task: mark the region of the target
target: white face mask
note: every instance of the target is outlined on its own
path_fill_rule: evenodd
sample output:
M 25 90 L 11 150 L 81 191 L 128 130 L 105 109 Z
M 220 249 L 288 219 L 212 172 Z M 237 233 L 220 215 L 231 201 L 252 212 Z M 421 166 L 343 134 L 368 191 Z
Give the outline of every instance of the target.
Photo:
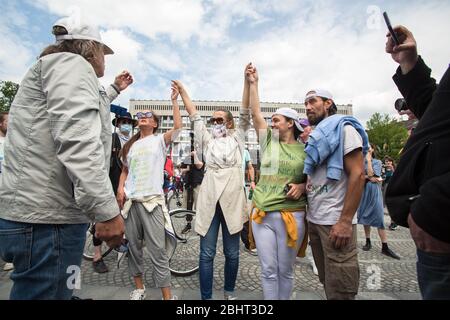
M 227 129 L 225 125 L 224 124 L 218 125 L 220 124 L 215 124 L 212 129 L 212 133 L 214 137 L 214 138 L 218 138 L 225 137 L 227 133 Z

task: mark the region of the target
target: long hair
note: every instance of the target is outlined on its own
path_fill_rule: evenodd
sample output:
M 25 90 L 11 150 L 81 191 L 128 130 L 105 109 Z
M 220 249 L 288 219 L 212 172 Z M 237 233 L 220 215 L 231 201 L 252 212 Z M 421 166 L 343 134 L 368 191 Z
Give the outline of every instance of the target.
M 119 156 L 125 164 L 127 161 L 127 157 L 130 150 L 132 146 L 136 141 L 140 139 L 141 135 L 139 130 L 139 132 L 132 136 L 124 145 L 121 150 L 119 154 Z M 154 135 L 159 127 L 160 117 L 155 112 L 151 111 L 153 115 L 153 117 L 156 123 L 156 127 L 153 130 Z
M 138 132 L 129 139 L 129 141 L 127 141 L 121 149 L 119 155 L 123 163 L 127 163 L 127 158 L 129 151 L 134 143 L 138 140 L 139 140 L 141 136 L 140 132 Z
M 91 40 L 63 40 L 56 43 L 45 48 L 40 55 L 40 58 L 50 54 L 66 52 L 72 53 L 80 55 L 90 63 L 92 64 L 91 61 L 101 54 L 103 54 L 103 46 L 99 43 L 95 41 Z M 53 29 L 53 35 L 66 35 L 68 34 L 67 30 L 63 27 L 59 26 L 55 26 Z

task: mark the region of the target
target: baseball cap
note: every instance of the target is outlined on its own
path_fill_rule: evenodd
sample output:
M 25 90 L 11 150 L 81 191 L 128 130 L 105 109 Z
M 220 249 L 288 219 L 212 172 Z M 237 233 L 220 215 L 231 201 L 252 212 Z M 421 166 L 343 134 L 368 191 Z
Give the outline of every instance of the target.
M 301 125 L 298 113 L 294 109 L 290 108 L 278 108 L 274 114 L 275 115 L 281 115 L 287 117 L 285 118 L 293 119 L 296 126 L 299 131 L 302 132 L 304 131 L 302 125 Z
M 319 97 L 327 99 L 332 100 L 332 104 L 330 108 L 330 110 L 334 109 L 333 110 L 337 111 L 337 107 L 334 101 L 333 95 L 328 91 L 324 89 L 313 89 L 315 90 L 310 90 L 306 95 L 304 100 L 305 102 L 314 97 Z
M 333 100 L 333 96 L 329 91 L 322 89 L 313 89 L 315 90 L 311 90 L 306 94 L 305 99 L 305 101 L 313 97 L 320 97 L 328 99 Z
M 75 19 L 72 17 L 65 17 L 58 20 L 53 26 L 54 27 L 58 26 L 63 27 L 67 30 L 68 33 L 64 35 L 55 35 L 57 41 L 68 40 L 92 40 L 97 42 L 103 45 L 105 55 L 114 54 L 114 51 L 102 41 L 98 27 L 94 25 L 86 23 L 86 22 L 79 19 Z

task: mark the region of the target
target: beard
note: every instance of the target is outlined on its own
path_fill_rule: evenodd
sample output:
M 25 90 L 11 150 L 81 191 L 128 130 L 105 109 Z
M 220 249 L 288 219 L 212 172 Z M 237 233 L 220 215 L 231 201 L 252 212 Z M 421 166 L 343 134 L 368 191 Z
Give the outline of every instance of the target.
M 308 121 L 311 124 L 309 125 L 315 126 L 321 122 L 325 117 L 325 115 L 309 114 L 311 115 L 307 115 Z

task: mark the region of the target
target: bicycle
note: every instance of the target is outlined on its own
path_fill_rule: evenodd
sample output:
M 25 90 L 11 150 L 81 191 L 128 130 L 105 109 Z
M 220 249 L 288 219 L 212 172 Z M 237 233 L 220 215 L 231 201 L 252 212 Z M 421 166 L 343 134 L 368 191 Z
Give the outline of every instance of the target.
M 172 274 L 176 276 L 189 276 L 197 272 L 199 268 L 199 260 L 198 262 L 200 243 L 200 236 L 194 231 L 196 211 L 190 210 L 182 208 L 178 209 L 175 209 L 169 212 L 169 214 L 177 242 L 176 247 L 170 259 L 169 268 Z M 190 228 L 186 229 L 187 223 L 190 224 Z
M 176 181 L 175 183 L 171 183 L 169 184 L 166 192 L 165 191 L 165 195 L 167 206 L 169 211 L 176 209 L 184 208 L 183 207 L 183 195 L 182 182 L 180 181 Z

